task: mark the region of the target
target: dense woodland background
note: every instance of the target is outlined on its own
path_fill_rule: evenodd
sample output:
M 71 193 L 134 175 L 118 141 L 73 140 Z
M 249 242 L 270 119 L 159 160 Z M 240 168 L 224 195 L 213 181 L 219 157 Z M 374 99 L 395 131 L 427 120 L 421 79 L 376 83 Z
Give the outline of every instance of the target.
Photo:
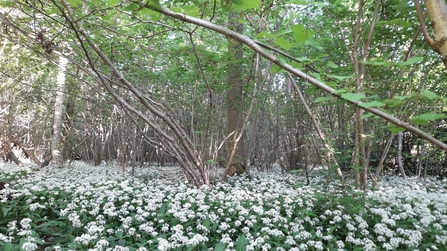
M 181 166 L 196 185 L 210 183 L 209 171 L 220 166 L 226 168 L 225 174 L 245 172 L 249 168 L 268 169 L 278 163 L 284 171 L 311 169 L 326 165 L 338 178 L 355 177 L 359 188 L 367 188 L 366 174 L 375 179 L 384 171 L 405 176 L 439 175 L 446 169 L 447 159 L 439 144 L 430 143 L 411 132 L 359 107 L 377 109 L 406 123 L 447 144 L 446 70 L 442 60 L 445 37 L 432 27 L 429 4 L 439 4 L 445 9 L 445 1 L 414 2 L 397 0 L 357 1 L 253 0 L 235 1 L 200 0 L 188 1 L 130 1 L 31 0 L 27 1 L 1 1 L 0 54 L 0 157 L 20 163 L 16 157 L 30 157 L 39 165 L 55 164 L 62 165 L 68 160 L 80 160 L 98 165 L 105 162 L 135 167 L 171 163 Z M 273 62 L 246 45 L 230 31 L 242 34 L 252 39 L 259 48 L 276 57 Z M 314 86 L 313 79 L 334 89 L 333 96 Z M 291 65 L 307 77 L 302 77 L 284 68 L 284 64 Z M 425 29 L 435 42 L 423 38 Z M 201 21 L 214 25 L 214 29 L 207 27 Z M 420 4 L 419 17 L 415 4 Z

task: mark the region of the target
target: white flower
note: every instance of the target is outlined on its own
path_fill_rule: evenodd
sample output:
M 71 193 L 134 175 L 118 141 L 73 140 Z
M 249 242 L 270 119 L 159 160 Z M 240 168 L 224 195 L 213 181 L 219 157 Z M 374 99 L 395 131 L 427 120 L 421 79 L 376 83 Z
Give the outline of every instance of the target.
M 13 239 L 13 237 L 11 237 L 4 235 L 1 233 L 0 234 L 0 241 L 7 242 L 11 242 Z
M 204 236 L 199 234 L 195 234 L 192 239 L 191 238 L 188 242 L 188 245 L 197 245 L 202 242 L 207 242 L 208 240 L 208 238 Z
M 82 224 L 80 220 L 79 219 L 79 214 L 78 216 L 76 212 L 75 212 L 71 212 L 73 213 L 69 214 L 68 218 L 70 222 L 71 222 L 74 227 L 78 227 L 78 228 L 82 227 Z
M 22 247 L 21 248 L 26 251 L 33 251 L 38 249 L 38 247 L 36 243 L 26 242 L 22 245 Z
M 96 239 L 96 236 L 92 236 L 88 234 L 83 234 L 80 236 L 75 238 L 74 241 L 75 242 L 86 245 L 88 245 L 91 240 Z
M 21 220 L 20 223 L 22 227 L 22 229 L 26 230 L 30 228 L 30 224 L 32 221 L 32 220 L 28 218 L 25 218 Z
M 293 238 L 292 236 L 287 236 L 286 239 L 285 244 L 287 244 L 291 246 L 296 244 L 296 242 Z
M 15 220 L 13 221 L 12 221 L 7 224 L 8 230 L 8 231 L 10 234 L 14 232 L 14 230 L 17 230 L 17 221 Z
M 158 250 L 162 251 L 166 251 L 170 249 L 171 247 L 170 243 L 165 239 L 159 238 L 157 238 L 159 244 L 158 245 Z
M 228 234 L 223 234 L 221 240 L 220 238 L 220 242 L 224 243 L 228 243 L 232 242 L 232 240 L 229 236 Z
M 268 251 L 271 250 L 271 245 L 269 244 L 265 244 L 262 246 L 262 250 L 264 251 Z
M 221 222 L 219 226 L 219 229 L 224 231 L 228 229 L 230 226 L 225 222 Z
M 345 246 L 343 241 L 341 240 L 337 240 L 336 242 L 337 246 L 339 249 L 343 249 Z
M 98 250 L 103 250 L 105 246 L 106 247 L 109 246 L 109 242 L 106 240 L 102 239 L 100 240 L 95 244 L 95 248 L 100 249 Z
M 117 245 L 113 250 L 114 251 L 129 251 L 129 248 Z

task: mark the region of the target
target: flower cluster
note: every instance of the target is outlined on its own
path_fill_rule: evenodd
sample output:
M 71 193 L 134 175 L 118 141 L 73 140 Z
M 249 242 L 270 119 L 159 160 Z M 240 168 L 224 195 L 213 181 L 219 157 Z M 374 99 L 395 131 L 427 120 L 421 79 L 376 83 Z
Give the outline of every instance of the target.
M 62 250 L 181 250 L 189 248 L 195 250 L 360 250 L 432 249 L 433 242 L 438 246 L 447 246 L 447 200 L 442 183 L 437 183 L 438 189 L 419 189 L 426 184 L 416 184 L 421 181 L 392 178 L 380 183 L 377 190 L 362 194 L 336 189 L 337 185 L 330 184 L 308 187 L 298 185 L 304 181 L 296 176 L 273 173 L 263 173 L 253 172 L 250 177 L 244 176 L 233 178 L 228 182 L 198 189 L 187 183 L 173 179 L 167 179 L 165 174 L 158 178 L 151 168 L 138 170 L 135 177 L 115 167 L 93 167 L 78 163 L 74 168 L 61 169 L 51 168 L 39 171 L 14 186 L 16 197 L 24 200 L 24 206 L 31 216 L 7 221 L 7 231 L 0 230 L 0 245 L 7 243 L 18 243 L 22 237 L 29 241 L 21 244 L 23 250 L 39 250 L 43 248 Z

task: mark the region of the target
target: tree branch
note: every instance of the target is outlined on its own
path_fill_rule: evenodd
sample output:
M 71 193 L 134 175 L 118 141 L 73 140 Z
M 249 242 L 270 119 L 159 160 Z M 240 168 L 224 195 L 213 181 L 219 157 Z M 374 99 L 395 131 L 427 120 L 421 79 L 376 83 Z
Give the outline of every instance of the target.
M 414 2 L 416 9 L 417 17 L 420 24 L 420 28 L 421 28 L 425 39 L 432 49 L 436 51 L 437 52 L 439 52 L 439 50 L 435 45 L 435 41 L 428 33 L 428 32 L 425 21 L 419 1 L 420 0 L 414 0 Z
M 338 98 L 342 99 L 344 98 L 331 87 L 307 74 L 286 63 L 282 63 L 277 57 L 266 51 L 257 43 L 249 37 L 208 21 L 192 17 L 187 15 L 174 12 L 164 7 L 158 9 L 143 3 L 134 1 L 132 2 L 146 8 L 156 11 L 164 15 L 181 21 L 198 25 L 207 29 L 212 30 L 229 38 L 236 39 L 252 49 L 273 63 L 303 80 L 308 82 L 314 86 Z M 447 153 L 447 145 L 439 140 L 417 128 L 386 113 L 376 108 L 369 108 L 363 107 L 361 101 L 352 101 L 344 99 L 345 100 L 352 105 L 365 110 L 409 131 L 430 142 L 437 146 Z

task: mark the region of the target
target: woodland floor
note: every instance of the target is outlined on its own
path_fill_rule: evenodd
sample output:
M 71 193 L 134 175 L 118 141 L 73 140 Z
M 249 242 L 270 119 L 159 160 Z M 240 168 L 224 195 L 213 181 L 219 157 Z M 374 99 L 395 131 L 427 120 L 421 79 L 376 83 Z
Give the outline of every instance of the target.
M 252 172 L 251 177 L 244 176 L 232 178 L 226 183 L 218 183 L 210 187 L 204 186 L 198 189 L 183 180 L 180 170 L 176 167 L 165 167 L 135 168 L 135 177 L 115 166 L 94 167 L 83 163 L 75 163 L 69 168 L 46 168 L 20 167 L 0 162 L 0 181 L 4 185 L 0 192 L 0 250 L 326 250 L 447 250 L 447 182 L 433 179 L 404 179 L 396 177 L 383 177 L 374 189 L 365 193 L 354 191 L 350 186 L 340 187 L 336 181 L 331 182 L 321 176 L 313 177 L 310 186 L 306 186 L 305 178 L 294 175 L 285 175 L 278 172 Z

